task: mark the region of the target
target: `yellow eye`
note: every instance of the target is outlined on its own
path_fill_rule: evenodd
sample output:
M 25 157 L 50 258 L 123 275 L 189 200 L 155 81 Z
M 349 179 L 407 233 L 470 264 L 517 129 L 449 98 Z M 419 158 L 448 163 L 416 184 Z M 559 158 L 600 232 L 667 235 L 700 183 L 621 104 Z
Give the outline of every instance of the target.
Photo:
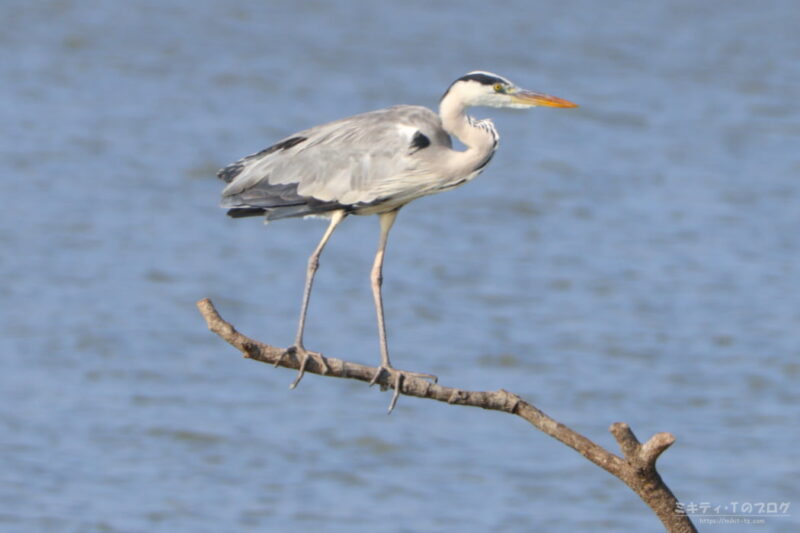
M 494 91 L 499 93 L 504 92 L 504 88 L 502 84 L 500 83 L 496 83 L 493 87 Z

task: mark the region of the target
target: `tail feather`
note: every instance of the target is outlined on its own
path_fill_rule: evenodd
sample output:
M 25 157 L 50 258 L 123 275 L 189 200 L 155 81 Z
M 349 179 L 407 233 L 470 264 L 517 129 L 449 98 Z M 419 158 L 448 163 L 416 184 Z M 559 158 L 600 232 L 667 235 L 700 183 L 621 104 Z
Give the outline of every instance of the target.
M 317 216 L 324 215 L 332 211 L 342 209 L 349 210 L 348 206 L 343 206 L 334 202 L 322 203 L 318 202 L 315 204 L 288 205 L 269 207 L 252 207 L 248 206 L 240 207 L 233 207 L 227 210 L 227 215 L 232 218 L 240 218 L 258 216 L 264 216 L 267 221 L 296 217 Z
M 342 209 L 351 210 L 350 206 L 343 205 L 335 201 L 327 201 L 308 196 L 301 195 L 297 193 L 298 183 L 276 184 L 271 184 L 264 180 L 251 187 L 231 194 L 223 194 L 221 207 L 228 208 L 228 215 L 234 218 L 238 218 L 264 215 L 267 220 L 272 220 L 284 218 L 320 215 L 336 210 Z
M 256 216 L 261 216 L 265 214 L 266 210 L 262 208 L 232 208 L 227 211 L 227 215 L 232 218 L 240 218 Z

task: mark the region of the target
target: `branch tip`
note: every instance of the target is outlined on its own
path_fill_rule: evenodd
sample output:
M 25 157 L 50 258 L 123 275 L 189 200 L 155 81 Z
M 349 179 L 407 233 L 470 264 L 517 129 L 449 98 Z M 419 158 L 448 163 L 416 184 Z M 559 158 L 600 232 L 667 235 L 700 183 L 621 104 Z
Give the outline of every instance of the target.
M 609 430 L 616 439 L 625 459 L 629 460 L 638 456 L 641 445 L 628 424 L 623 422 L 618 422 L 611 425 Z
M 654 465 L 659 456 L 671 446 L 676 441 L 675 436 L 669 433 L 664 432 L 653 435 L 645 444 L 641 445 L 640 455 L 643 460 L 650 465 Z

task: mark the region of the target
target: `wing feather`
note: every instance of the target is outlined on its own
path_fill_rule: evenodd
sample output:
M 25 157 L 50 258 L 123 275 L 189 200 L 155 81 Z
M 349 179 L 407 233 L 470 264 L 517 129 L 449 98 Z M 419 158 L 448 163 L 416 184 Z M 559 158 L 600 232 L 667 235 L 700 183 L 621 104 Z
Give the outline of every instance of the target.
M 244 158 L 220 171 L 218 176 L 229 183 L 222 192 L 222 207 L 247 209 L 252 208 L 272 209 L 305 205 L 316 210 L 326 210 L 372 204 L 402 192 L 416 178 L 431 177 L 431 158 L 421 156 L 431 145 L 449 149 L 452 141 L 442 127 L 439 117 L 427 108 L 415 106 L 397 106 L 350 117 L 299 132 L 258 153 Z M 302 209 L 292 209 L 290 217 L 305 214 Z M 428 139 L 428 145 L 423 142 L 419 134 Z

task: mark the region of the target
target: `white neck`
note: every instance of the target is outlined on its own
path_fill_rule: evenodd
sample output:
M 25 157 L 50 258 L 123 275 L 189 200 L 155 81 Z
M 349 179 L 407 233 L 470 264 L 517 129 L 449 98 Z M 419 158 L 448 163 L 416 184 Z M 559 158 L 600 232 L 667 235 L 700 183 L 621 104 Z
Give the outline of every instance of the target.
M 496 149 L 499 137 L 491 122 L 487 120 L 479 121 L 474 120 L 466 114 L 466 107 L 461 98 L 451 91 L 441 100 L 439 112 L 444 129 L 449 133 L 453 135 L 468 148 L 464 152 L 453 151 L 448 166 L 454 177 L 457 176 L 462 178 L 470 176 L 480 166 L 488 162 Z

